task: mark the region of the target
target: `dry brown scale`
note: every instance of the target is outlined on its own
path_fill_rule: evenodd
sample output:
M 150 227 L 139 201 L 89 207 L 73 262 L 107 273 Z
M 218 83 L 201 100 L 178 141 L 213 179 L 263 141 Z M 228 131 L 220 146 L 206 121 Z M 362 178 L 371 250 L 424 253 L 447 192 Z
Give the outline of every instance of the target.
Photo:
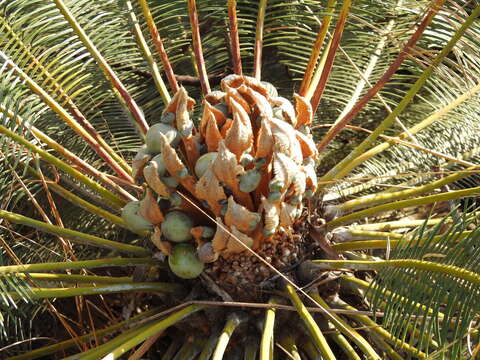
M 246 252 L 233 255 L 227 258 L 220 258 L 215 262 L 207 265 L 204 271 L 224 290 L 237 301 L 253 301 L 261 299 L 264 292 L 269 290 L 268 284 L 273 285 L 276 279 L 278 279 L 277 273 L 269 267 L 255 255 Z M 263 243 L 256 253 L 284 275 L 289 276 L 291 271 L 295 269 L 301 259 L 306 255 L 306 251 L 311 245 L 311 239 L 297 234 L 293 235 L 289 235 L 282 231 L 278 235 L 277 241 Z
M 204 270 L 228 291 L 252 291 L 250 284 L 259 284 L 273 275 L 272 270 L 247 250 L 252 249 L 280 271 L 290 267 L 302 256 L 303 241 L 301 236 L 289 235 L 295 233 L 294 225 L 299 223 L 304 212 L 304 203 L 316 190 L 315 163 L 318 155 L 309 127 L 313 119 L 313 114 L 309 101 L 295 94 L 295 105 L 285 98 L 279 97 L 275 88 L 271 85 L 246 76 L 231 75 L 221 80 L 221 90 L 213 91 L 204 97 L 202 115 L 196 128 L 191 117 L 194 102 L 183 88 L 178 91 L 164 110 L 159 123 L 153 125 L 147 133 L 145 146 L 139 150 L 133 162 L 134 178 L 146 187 L 144 199 L 126 205 L 122 215 L 131 230 L 138 233 L 151 232 L 151 240 L 168 258 L 170 268 L 177 276 L 188 279 L 198 277 Z

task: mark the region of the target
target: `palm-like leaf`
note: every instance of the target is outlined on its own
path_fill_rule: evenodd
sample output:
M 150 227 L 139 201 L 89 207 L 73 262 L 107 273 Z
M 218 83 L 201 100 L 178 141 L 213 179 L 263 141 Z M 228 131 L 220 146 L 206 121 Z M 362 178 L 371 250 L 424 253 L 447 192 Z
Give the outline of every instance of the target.
M 148 124 L 158 123 L 167 98 L 155 68 L 164 69 L 163 57 L 145 51 L 144 40 L 151 50 L 156 49 L 140 2 L 103 0 L 93 3 L 84 1 L 10 0 L 0 2 L 0 121 L 2 128 L 0 163 L 1 218 L 2 256 L 12 263 L 45 263 L 38 271 L 65 270 L 49 263 L 73 261 L 75 268 L 91 269 L 89 264 L 75 258 L 104 259 L 112 250 L 147 256 L 154 247 L 123 229 L 128 226 L 117 215 L 126 201 L 141 197 L 143 189 L 131 181 L 128 162 L 143 140 L 136 129 L 144 116 Z M 415 145 L 390 143 L 387 150 L 356 159 L 354 171 L 345 179 L 328 170 L 367 135 L 353 127 L 354 141 L 334 140 L 322 155 L 321 172 L 336 185 L 327 187 L 321 182 L 327 204 L 326 225 L 312 230 L 312 238 L 322 241 L 322 249 L 331 256 L 333 249 L 357 248 L 352 242 L 330 246 L 322 237 L 333 229 L 334 242 L 345 229 L 334 227 L 364 213 L 354 210 L 366 206 L 373 233 L 348 227 L 346 233 L 352 239 L 370 237 L 381 240 L 373 245 L 380 248 L 398 246 L 390 258 L 421 259 L 436 253 L 437 266 L 452 265 L 475 273 L 480 258 L 473 248 L 477 230 L 457 240 L 456 233 L 466 233 L 467 220 L 452 226 L 449 220 L 410 239 L 405 247 L 397 239 L 403 231 L 382 232 L 381 212 L 395 208 L 393 201 L 420 195 L 404 205 L 429 204 L 446 197 L 425 194 L 444 188 L 430 170 L 439 168 L 459 174 L 458 170 L 476 163 L 478 143 L 478 38 L 480 27 L 473 22 L 445 59 L 438 55 L 474 10 L 467 1 L 385 1 L 355 1 L 348 12 L 348 1 L 332 10 L 314 0 L 228 1 L 236 5 L 243 73 L 261 74 L 261 78 L 274 84 L 286 98 L 299 89 L 319 27 L 324 19 L 333 13 L 333 24 L 347 15 L 345 26 L 338 50 L 325 58 L 333 63 L 317 114 L 318 139 L 330 125 L 344 118 L 402 52 L 403 44 L 415 34 L 426 13 L 434 15 L 413 50 L 378 92 L 355 116 L 353 124 L 371 130 L 410 93 L 414 83 L 436 57 L 441 60 L 420 91 L 384 135 L 394 136 L 431 116 L 436 120 L 418 135 L 414 129 L 401 138 Z M 384 326 L 400 339 L 393 340 L 383 328 L 370 332 L 376 346 L 354 330 L 346 317 L 325 316 L 325 325 L 307 313 L 291 282 L 285 289 L 305 325 L 296 334 L 273 327 L 273 310 L 267 310 L 260 352 L 261 359 L 272 356 L 273 336 L 279 336 L 280 347 L 296 357 L 300 352 L 331 359 L 335 357 L 322 330 L 336 327 L 342 334 L 331 337 L 350 358 L 359 358 L 360 351 L 371 358 L 413 356 L 422 357 L 439 344 L 449 349 L 438 353 L 456 356 L 463 351 L 463 337 L 478 311 L 473 301 L 479 288 L 454 276 L 389 269 L 380 271 L 374 293 L 374 306 L 386 301 Z M 148 318 L 140 323 L 130 322 L 128 331 L 81 355 L 95 360 L 109 353 L 113 359 L 146 340 L 144 347 L 151 346 L 166 327 L 178 325 L 182 347 L 173 335 L 156 344 L 179 357 L 221 358 L 227 349 L 227 356 L 235 356 L 244 348 L 227 345 L 233 331 L 243 338 L 247 324 L 258 320 L 235 311 L 226 317 L 217 309 L 212 312 L 216 320 L 209 324 L 203 317 L 204 304 L 186 305 L 182 308 Z M 190 96 L 200 100 L 205 83 L 190 20 L 193 1 L 178 0 L 148 4 L 178 82 L 184 82 Z M 16 305 L 20 296 L 23 300 L 116 292 L 172 292 L 169 276 L 150 274 L 154 282 L 132 282 L 132 277 L 87 277 L 92 284 L 77 288 L 66 284 L 79 279 L 71 274 L 58 274 L 55 281 L 66 281 L 64 289 L 47 289 L 44 275 L 23 276 L 25 269 L 16 268 L 0 282 L 5 301 Z M 221 77 L 232 72 L 231 34 L 226 3 L 207 0 L 196 3 L 205 66 L 213 89 Z M 458 321 L 456 333 L 432 320 L 431 313 L 421 313 L 422 319 L 409 323 L 410 315 L 420 315 L 418 303 L 434 309 L 434 317 L 444 311 L 443 322 Z M 341 301 L 323 301 L 329 289 L 312 287 L 309 298 L 324 311 L 330 305 L 349 307 Z M 33 352 L 31 357 L 50 354 L 75 344 L 69 341 Z M 226 299 L 230 297 L 213 282 L 204 278 L 207 289 Z M 252 354 L 260 342 L 250 336 L 245 339 L 245 354 Z M 475 178 L 452 180 L 454 188 L 475 185 Z M 370 320 L 349 308 L 354 321 L 371 326 Z M 368 189 L 373 198 L 359 196 L 355 203 L 341 201 Z M 210 331 L 209 341 L 192 334 L 192 328 Z M 445 195 L 451 200 L 475 193 L 475 189 Z M 139 259 L 134 265 L 162 266 L 152 259 Z M 409 194 L 395 192 L 399 183 L 414 188 Z M 402 219 L 412 212 L 407 207 L 389 218 Z M 258 54 L 263 44 L 263 67 L 258 67 L 253 58 Z M 326 55 L 332 35 L 328 34 L 321 50 Z M 444 303 L 446 292 L 455 293 L 455 301 Z M 379 178 L 354 186 L 356 178 Z M 13 340 L 8 320 L 0 324 Z M 398 179 L 385 180 L 384 175 L 408 174 Z M 201 118 L 201 106 L 194 108 L 194 120 Z M 438 222 L 446 212 L 439 209 L 437 218 L 425 223 Z M 137 298 L 139 306 L 151 307 L 151 302 Z M 417 344 L 413 341 L 418 331 L 426 333 Z M 191 328 L 178 322 L 189 315 Z M 188 299 L 206 299 L 193 291 Z M 119 328 L 109 327 L 103 333 L 112 335 Z M 314 83 L 306 94 L 309 100 L 316 88 Z M 386 201 L 383 209 L 369 205 Z M 426 280 L 411 285 L 412 277 Z M 25 206 L 27 201 L 35 202 L 36 207 Z M 386 184 L 393 187 L 380 195 Z M 340 212 L 346 216 L 329 219 Z M 142 356 L 142 346 L 134 356 Z M 124 258 L 116 265 L 125 267 Z M 109 248 L 101 251 L 91 245 Z M 263 32 L 263 43 L 256 41 Z M 28 232 L 29 226 L 41 231 Z M 112 80 L 110 69 L 118 76 Z M 85 33 L 74 27 L 75 21 Z M 271 298 L 271 307 L 279 300 Z M 450 112 L 440 114 L 445 106 Z

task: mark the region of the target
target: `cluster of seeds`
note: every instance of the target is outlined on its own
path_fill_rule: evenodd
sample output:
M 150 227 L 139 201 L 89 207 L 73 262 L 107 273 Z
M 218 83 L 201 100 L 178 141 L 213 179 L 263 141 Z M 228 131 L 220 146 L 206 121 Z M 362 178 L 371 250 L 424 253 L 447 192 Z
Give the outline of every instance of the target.
M 221 90 L 207 94 L 203 102 L 203 112 L 197 129 L 191 117 L 194 102 L 183 88 L 177 92 L 162 114 L 161 121 L 150 128 L 146 136 L 146 143 L 138 152 L 133 162 L 134 178 L 147 184 L 144 199 L 126 204 L 122 216 L 132 231 L 138 232 L 151 231 L 151 241 L 169 257 L 169 264 L 173 272 L 184 278 L 194 278 L 202 272 L 205 264 L 238 256 L 248 248 L 259 250 L 269 242 L 283 242 L 285 229 L 288 233 L 302 213 L 304 199 L 312 196 L 316 189 L 315 163 L 317 151 L 309 129 L 313 116 L 310 102 L 295 94 L 295 107 L 285 98 L 279 97 L 274 87 L 250 77 L 231 75 L 221 81 Z

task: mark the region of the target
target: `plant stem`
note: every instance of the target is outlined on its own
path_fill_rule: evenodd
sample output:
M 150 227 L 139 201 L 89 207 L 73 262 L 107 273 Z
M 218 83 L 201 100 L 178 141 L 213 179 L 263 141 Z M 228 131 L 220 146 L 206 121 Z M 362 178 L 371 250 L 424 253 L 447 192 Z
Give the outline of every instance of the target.
M 179 285 L 175 284 L 150 282 L 146 283 L 136 282 L 128 283 L 108 285 L 71 288 L 31 288 L 29 291 L 29 295 L 31 299 L 60 298 L 91 295 L 98 295 L 114 293 L 139 292 L 154 292 L 173 293 L 179 289 Z M 8 295 L 14 299 L 20 298 L 19 294 L 15 292 L 9 292 Z
M 323 270 L 330 270 L 347 269 L 359 271 L 379 270 L 383 268 L 390 267 L 413 269 L 445 274 L 451 276 L 470 282 L 476 285 L 480 285 L 480 274 L 456 266 L 420 260 L 410 259 L 394 259 L 390 260 L 378 260 L 374 261 L 360 260 L 312 260 L 311 263 L 317 268 Z
M 192 34 L 192 40 L 195 59 L 198 71 L 203 94 L 206 94 L 210 92 L 210 86 L 204 60 L 202 47 L 200 33 L 196 4 L 196 0 L 188 0 L 188 9 L 191 26 Z
M 179 90 L 178 82 L 177 81 L 173 70 L 161 38 L 150 11 L 147 0 L 138 0 L 141 7 L 149 29 L 150 31 L 151 37 L 158 53 L 161 59 L 165 73 L 169 82 L 172 92 L 175 93 Z
M 122 218 L 115 215 L 108 211 L 98 207 L 95 205 L 79 197 L 70 191 L 61 186 L 57 183 L 47 178 L 45 178 L 47 184 L 50 189 L 74 205 L 80 207 L 89 212 L 105 219 L 115 224 L 124 228 L 128 228 Z M 41 179 L 40 173 L 31 167 L 27 165 L 27 170 L 35 176 Z
M 376 223 L 366 224 L 362 224 L 351 226 L 348 228 L 354 231 L 387 231 L 402 228 L 410 228 L 425 225 L 429 226 L 434 225 L 441 223 L 449 224 L 454 220 L 451 218 L 443 219 L 445 218 L 435 218 L 437 219 L 419 220 L 402 220 L 387 222 Z M 478 212 L 475 216 L 480 215 Z
M 53 93 L 58 95 L 57 98 L 60 103 L 66 103 L 68 109 L 73 116 L 78 122 L 97 142 L 127 173 L 131 173 L 131 167 L 112 149 L 80 111 L 71 98 L 67 95 L 67 91 L 42 63 L 24 42 L 15 32 L 8 23 L 5 22 L 2 17 L 1 21 L 3 30 L 4 28 L 20 47 L 23 53 L 29 57 L 31 63 L 38 67 L 40 75 L 48 80 L 54 88 Z M 78 124 L 73 123 L 69 125 L 75 130 Z M 45 82 L 41 85 L 42 89 Z M 2 107 L 0 104 L 0 110 Z M 76 125 L 73 127 L 70 125 Z
M 404 235 L 402 234 L 390 232 L 372 231 L 361 230 L 353 229 L 347 229 L 346 232 L 351 235 L 351 236 L 353 240 L 370 239 L 383 239 L 381 240 L 390 239 L 400 239 L 404 237 Z
M 122 243 L 105 239 L 92 235 L 87 234 L 77 231 L 53 225 L 17 214 L 2 210 L 0 210 L 0 218 L 2 218 L 17 224 L 21 224 L 49 233 L 62 236 L 78 243 L 101 247 L 121 252 L 130 253 L 139 256 L 146 256 L 150 254 L 150 251 L 144 248 L 137 246 Z
M 480 13 L 480 6 L 477 6 L 463 24 L 455 33 L 448 43 L 443 47 L 441 51 L 427 68 L 422 73 L 394 110 L 386 117 L 366 139 L 353 150 L 347 156 L 325 175 L 319 181 L 320 183 L 343 177 L 359 164 L 362 155 L 367 149 L 378 137 L 382 133 L 391 126 L 394 121 L 412 100 L 432 74 L 434 70 L 441 62 L 452 50 L 456 43 L 458 42 Z M 322 148 L 328 144 L 332 137 L 327 135 L 318 146 Z M 343 120 L 336 125 L 343 127 Z
M 273 352 L 272 346 L 274 333 L 275 315 L 276 309 L 272 308 L 268 308 L 265 313 L 265 317 L 261 339 L 260 350 L 260 360 L 269 360 L 273 358 L 272 350 Z M 271 299 L 268 303 L 277 303 L 275 300 Z
M 311 83 L 313 74 L 322 48 L 329 28 L 337 0 L 328 0 L 328 1 L 325 7 L 327 14 L 323 17 L 321 25 L 318 31 L 314 46 L 313 46 L 309 61 L 305 70 L 305 73 L 303 77 L 299 92 L 299 95 L 305 96 L 309 87 Z
M 349 123 L 384 86 L 396 72 L 405 59 L 410 55 L 416 43 L 432 20 L 444 2 L 446 0 L 436 0 L 434 5 L 429 4 L 429 11 L 418 27 L 415 32 L 407 42 L 395 60 L 391 64 L 387 70 L 376 83 L 357 103 L 348 113 L 331 128 L 320 142 L 317 147 L 321 152 L 339 132 L 343 129 L 345 125 Z M 393 114 L 392 121 L 397 118 L 397 114 Z
M 107 276 L 85 275 L 70 274 L 28 273 L 18 273 L 14 275 L 19 278 L 30 279 L 40 281 L 54 281 L 58 282 L 79 283 L 117 284 L 132 283 L 132 277 L 117 277 Z
M 379 290 L 375 285 L 373 286 L 368 282 L 357 278 L 352 276 L 343 275 L 339 278 L 341 282 L 346 283 L 355 288 L 359 288 L 363 290 L 363 291 L 367 291 L 367 297 L 369 289 L 373 291 L 379 291 Z M 405 302 L 409 301 L 409 300 L 389 290 L 381 288 L 381 290 L 384 295 L 390 298 L 394 298 L 401 302 Z M 414 305 L 416 309 L 420 309 L 430 315 L 434 314 L 436 312 L 432 309 L 422 304 L 416 303 Z M 443 313 L 438 312 L 438 318 L 442 320 L 444 317 Z M 356 313 L 352 315 L 357 315 Z
M 123 327 L 128 327 L 133 325 L 143 318 L 155 314 L 159 309 L 153 309 L 134 316 L 127 320 L 122 321 L 103 329 L 99 330 L 71 339 L 54 344 L 30 351 L 26 353 L 8 358 L 7 360 L 31 360 L 58 352 L 74 346 L 80 342 L 85 342 L 90 340 L 113 332 Z
M 256 31 L 254 51 L 253 76 L 259 80 L 261 79 L 262 63 L 262 56 L 263 38 L 264 24 L 267 4 L 267 0 L 259 0 L 258 10 L 257 14 Z
M 429 192 L 468 176 L 472 174 L 472 170 L 478 169 L 478 166 L 473 166 L 463 171 L 459 171 L 435 181 L 431 182 L 427 184 L 410 189 L 393 192 L 383 192 L 371 195 L 348 201 L 334 208 L 340 211 L 346 211 L 363 207 L 370 205 L 384 203 L 406 198 Z
M 309 100 L 311 99 L 314 93 L 316 88 L 318 85 L 326 62 L 330 47 L 331 47 L 333 38 L 330 38 L 324 49 L 314 73 L 309 86 L 306 91 L 305 97 L 308 101 Z
M 149 323 L 145 324 L 141 324 L 135 327 L 128 329 L 117 336 L 113 339 L 101 345 L 91 349 L 62 359 L 63 360 L 83 360 L 88 359 L 93 360 L 97 360 L 103 355 L 107 353 L 132 337 L 139 334 L 139 333 L 147 328 L 151 324 Z
M 55 4 L 69 24 L 82 43 L 96 61 L 113 87 L 115 95 L 116 95 L 122 105 L 128 109 L 134 120 L 135 124 L 138 128 L 141 134 L 145 135 L 149 127 L 145 120 L 141 110 L 140 109 L 121 81 L 113 71 L 104 58 L 75 18 L 69 9 L 68 9 L 63 0 L 54 0 Z
M 116 195 L 112 193 L 99 184 L 64 162 L 42 149 L 32 144 L 23 137 L 0 125 L 0 133 L 10 138 L 17 143 L 36 153 L 44 160 L 57 167 L 73 177 L 83 184 L 88 187 L 117 208 L 121 208 L 125 203 L 125 201 L 121 199 Z
M 301 346 L 302 350 L 305 352 L 310 360 L 316 360 L 321 359 L 321 356 L 315 345 L 313 343 L 310 338 L 306 338 L 302 341 Z
M 294 360 L 301 360 L 301 358 L 296 343 L 295 334 L 291 332 L 287 333 L 285 333 L 279 340 L 276 344 L 281 350 L 285 352 L 288 358 Z M 362 359 L 357 359 L 360 360 Z
M 150 258 L 105 258 L 101 259 L 93 260 L 71 261 L 55 262 L 31 264 L 18 265 L 0 266 L 0 275 L 11 273 L 19 273 L 42 272 L 50 271 L 71 270 L 75 270 L 95 268 L 119 266 L 161 266 L 164 264 L 157 260 Z
M 355 88 L 352 94 L 350 99 L 335 122 L 336 123 L 342 119 L 353 107 L 356 103 L 362 92 L 362 91 L 367 83 L 371 89 L 372 85 L 368 80 L 376 66 L 380 58 L 381 54 L 387 43 L 388 36 L 392 33 L 392 30 L 395 24 L 395 20 L 393 17 L 388 23 L 382 30 L 380 34 L 380 39 L 377 44 L 362 74 L 359 70 L 360 79 Z M 393 11 L 394 12 L 403 5 L 403 0 L 398 0 Z M 388 104 L 384 103 L 384 106 L 390 111 Z M 377 97 L 381 96 L 377 93 Z
M 219 336 L 217 332 L 212 332 L 204 346 L 197 360 L 209 360 L 211 357 L 213 353 L 217 343 L 218 337 Z
M 406 208 L 412 206 L 416 206 L 457 199 L 465 197 L 478 195 L 480 192 L 480 187 L 475 187 L 473 188 L 454 191 L 422 197 L 394 202 L 376 206 L 355 212 L 335 219 L 327 223 L 326 227 L 332 228 L 345 223 L 351 222 L 358 219 L 363 219 L 373 215 L 374 214 Z
M 162 98 L 164 104 L 166 105 L 170 102 L 171 98 L 169 94 L 165 84 L 162 78 L 157 64 L 154 59 L 146 41 L 143 35 L 137 18 L 135 14 L 132 6 L 131 1 L 126 1 L 126 6 L 132 23 L 133 31 L 135 35 L 138 45 L 144 57 L 148 64 L 151 71 L 150 72 L 153 78 L 158 91 Z
M 370 344 L 366 341 L 364 337 L 360 335 L 357 331 L 347 324 L 340 316 L 336 314 L 332 314 L 332 316 L 328 319 L 338 328 L 340 332 L 347 336 L 360 348 L 369 359 L 382 359 L 375 351 Z M 311 297 L 326 309 L 330 309 L 327 303 L 321 298 L 317 291 L 310 293 Z M 349 332 L 343 331 L 348 328 Z M 338 323 L 341 325 L 337 327 Z
M 354 160 L 357 166 L 377 154 L 387 149 L 395 143 L 394 139 L 404 139 L 413 134 L 417 133 L 426 128 L 446 114 L 467 100 L 472 98 L 474 95 L 480 91 L 480 84 L 479 84 L 471 88 L 444 107 L 429 116 L 417 124 L 410 128 L 405 132 L 400 133 L 399 135 L 391 140 L 378 145 L 367 151 Z
M 33 135 L 74 164 L 75 164 L 81 169 L 92 176 L 113 189 L 118 193 L 125 199 L 129 201 L 137 200 L 137 199 L 108 177 L 108 175 L 104 173 L 97 170 L 97 169 L 81 159 L 73 153 L 49 137 L 45 134 L 40 132 L 39 130 L 32 126 L 30 129 Z M 133 182 L 128 182 L 129 186 Z
M 347 17 L 350 11 L 352 0 L 344 0 L 343 4 L 338 17 L 337 22 L 334 33 L 332 38 L 331 45 L 328 50 L 328 53 L 325 64 L 323 68 L 321 76 L 311 99 L 311 103 L 313 112 L 315 114 L 318 108 L 320 101 L 322 95 L 324 91 L 333 66 L 333 64 L 342 35 L 344 30 Z
M 245 347 L 244 357 L 243 360 L 255 360 L 257 359 L 258 347 L 258 342 L 254 336 L 249 336 L 251 337 L 247 337 Z M 197 359 L 200 360 L 202 359 Z
M 409 344 L 395 337 L 382 327 L 374 321 L 367 316 L 363 315 L 354 315 L 352 312 L 352 315 L 347 315 L 359 323 L 364 325 L 364 326 L 368 327 L 368 331 L 378 336 L 382 339 L 405 351 L 414 356 L 422 359 L 426 358 L 426 354 L 420 351 Z M 357 309 L 349 305 L 339 298 L 337 297 L 333 299 L 335 305 L 347 310 L 356 311 Z M 401 357 L 398 358 L 402 359 Z
M 329 332 L 328 336 L 337 344 L 348 360 L 363 360 L 357 353 L 353 347 L 348 341 L 345 336 L 340 333 L 331 322 L 328 322 L 329 327 L 328 328 L 328 332 Z
M 232 313 L 228 318 L 216 345 L 216 347 L 211 360 L 222 360 L 227 346 L 232 335 L 236 328 L 241 324 L 242 320 L 236 313 Z
M 242 67 L 240 49 L 239 34 L 238 29 L 237 8 L 236 10 L 237 0 L 228 0 L 228 15 L 229 19 L 230 41 L 230 47 L 232 62 L 234 73 L 238 75 L 242 75 Z
M 334 244 L 332 244 L 332 249 L 338 252 L 342 252 L 355 250 L 374 249 L 386 249 L 389 244 L 394 249 L 398 244 L 400 240 L 364 240 L 362 241 L 357 241 L 345 242 Z
M 388 246 L 395 248 L 402 240 L 398 239 L 394 239 L 390 240 L 389 239 L 385 240 L 361 240 L 345 242 L 334 244 L 332 244 L 332 249 L 336 251 L 346 251 L 368 249 L 384 249 Z M 468 236 L 471 236 L 472 231 L 462 231 L 464 232 L 455 233 L 445 238 L 445 235 L 437 235 L 430 239 L 429 240 L 430 244 L 434 244 L 442 241 L 446 241 L 450 240 L 450 237 L 454 237 L 456 242 L 458 242 Z M 429 238 L 422 238 L 418 240 L 417 244 L 421 245 L 423 243 Z M 403 236 L 403 241 L 411 241 L 412 239 L 408 236 Z
M 155 343 L 164 333 L 165 332 L 161 331 L 154 335 L 153 335 L 145 340 L 142 345 L 137 348 L 134 353 L 134 354 L 129 357 L 128 360 L 141 360 L 143 357 L 148 351 Z
M 179 311 L 160 321 L 148 325 L 138 333 L 132 336 L 126 341 L 124 341 L 108 353 L 102 360 L 113 360 L 118 358 L 125 353 L 148 338 L 180 321 L 193 313 L 203 309 L 203 306 L 195 305 L 191 305 Z M 103 353 L 92 354 L 88 357 L 82 358 L 82 360 L 96 360 L 105 355 L 104 351 Z
M 98 142 L 82 127 L 76 121 L 63 107 L 40 86 L 15 64 L 0 50 L 0 56 L 4 58 L 8 67 L 12 68 L 34 93 L 39 95 L 39 96 L 56 114 L 80 136 L 84 139 L 95 152 L 122 178 L 130 182 L 134 182 L 130 174 L 115 161 L 111 157 L 104 148 L 100 146 Z
M 303 321 L 312 339 L 320 351 L 320 352 L 325 360 L 335 360 L 336 358 L 327 342 L 325 338 L 310 312 L 306 308 L 292 286 L 289 284 L 286 285 L 286 290 L 293 304 L 297 310 L 297 312 Z

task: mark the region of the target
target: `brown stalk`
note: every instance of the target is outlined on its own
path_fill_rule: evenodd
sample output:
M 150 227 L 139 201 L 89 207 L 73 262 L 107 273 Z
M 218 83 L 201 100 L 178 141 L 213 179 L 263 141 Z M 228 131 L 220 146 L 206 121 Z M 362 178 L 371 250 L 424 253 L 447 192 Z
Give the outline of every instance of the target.
M 230 47 L 233 66 L 234 73 L 238 75 L 242 75 L 242 65 L 241 61 L 240 48 L 238 28 L 238 21 L 236 11 L 236 6 L 237 0 L 228 0 L 228 14 L 229 18 L 230 40 Z
M 55 220 L 56 224 L 61 227 L 64 227 L 64 225 L 60 215 L 60 213 L 54 200 L 47 183 L 42 172 L 39 170 L 39 177 L 48 200 L 50 206 L 51 212 Z M 69 254 L 69 259 L 74 261 L 78 259 L 75 256 L 71 242 L 63 237 L 59 237 L 63 247 L 66 254 Z M 47 222 L 53 225 L 49 219 Z
M 320 102 L 321 97 L 325 89 L 326 84 L 331 72 L 336 54 L 342 35 L 345 25 L 347 17 L 349 13 L 352 0 L 345 0 L 342 6 L 336 26 L 332 39 L 331 45 L 329 49 L 326 61 L 318 84 L 311 100 L 312 108 L 314 114 L 317 109 Z
M 68 150 L 40 130 L 34 126 L 30 126 L 29 129 L 34 136 L 40 141 L 44 143 L 67 159 L 73 164 L 82 170 L 97 178 L 97 179 L 114 189 L 126 199 L 133 200 L 135 199 L 133 197 L 116 183 L 108 178 L 107 175 L 99 171 L 95 168 L 81 159 L 76 155 Z M 10 111 L 0 105 L 0 112 L 5 112 L 6 116 L 11 118 L 15 117 L 15 120 L 19 125 L 24 124 L 24 120 L 18 116 L 16 116 Z M 133 180 L 129 174 L 129 179 L 119 178 L 117 179 L 130 186 L 134 185 Z M 107 164 L 111 164 L 108 161 Z
M 412 54 L 413 48 L 439 9 L 446 0 L 435 0 L 435 1 L 415 32 L 402 49 L 397 57 L 384 74 L 368 91 L 344 117 L 340 120 L 330 129 L 317 146 L 319 152 L 326 148 L 326 147 L 337 134 L 347 125 L 380 90 L 390 79 L 396 72 L 405 59 Z
M 89 140 L 83 138 L 88 141 L 93 150 L 96 152 L 116 174 L 130 183 L 134 183 L 130 174 L 131 170 L 126 163 L 123 167 L 124 160 L 119 156 L 115 152 L 100 135 L 93 126 L 83 115 L 69 97 L 67 97 L 67 108 L 80 125 L 85 129 L 98 144 L 97 148 L 91 145 Z M 115 157 L 115 160 L 111 157 Z
M 323 17 L 321 26 L 318 31 L 315 43 L 308 63 L 305 72 L 299 91 L 299 95 L 305 96 L 307 90 L 310 85 L 313 73 L 317 63 L 329 26 L 331 22 L 332 16 L 337 0 L 329 0 L 326 6 L 326 9 L 329 13 Z
M 74 32 L 95 59 L 109 81 L 120 101 L 129 111 L 136 125 L 142 134 L 146 134 L 149 128 L 147 123 L 140 108 L 119 78 L 109 65 L 87 34 L 75 18 L 70 10 L 65 4 L 63 0 L 54 0 L 55 4 L 71 27 Z
M 140 5 L 142 8 L 144 17 L 145 17 L 153 42 L 160 57 L 163 65 L 163 68 L 167 77 L 169 84 L 173 93 L 175 93 L 179 90 L 179 86 L 174 73 L 173 69 L 169 60 L 168 55 L 164 47 L 163 42 L 154 21 L 148 5 L 147 0 L 139 0 Z
M 16 38 L 22 50 L 31 60 L 29 67 L 37 67 L 42 77 L 47 78 L 42 85 L 43 87 L 47 81 L 51 81 L 54 88 L 53 92 L 58 94 L 59 98 L 59 101 L 64 101 L 73 117 L 93 138 L 106 151 L 109 161 L 104 159 L 105 154 L 96 152 L 98 155 L 102 157 L 113 170 L 118 174 L 122 173 L 122 167 L 126 174 L 128 180 L 128 174 L 131 170 L 127 163 L 119 156 L 115 152 L 97 132 L 90 122 L 85 117 L 74 103 L 72 99 L 68 96 L 67 91 L 63 88 L 49 71 L 23 41 L 19 39 L 17 35 L 9 25 L 3 24 L 8 32 L 15 38 Z M 88 137 L 80 133 L 81 136 L 89 143 Z M 71 128 L 75 129 L 76 127 L 69 124 Z
M 201 84 L 200 78 L 198 77 L 187 75 L 175 75 L 176 80 L 182 85 L 197 86 Z M 221 73 L 219 74 L 214 74 L 208 75 L 209 83 L 213 85 L 213 86 L 218 85 L 219 85 L 221 81 L 227 74 L 228 73 Z
M 141 360 L 143 357 L 148 351 L 155 343 L 164 333 L 165 332 L 161 331 L 156 334 L 151 336 L 145 340 L 143 344 L 137 348 L 135 352 L 127 359 L 129 360 Z
M 36 128 L 32 126 L 30 129 L 32 133 L 35 137 L 49 146 L 67 159 L 81 170 L 91 175 L 106 185 L 118 192 L 124 199 L 129 200 L 135 200 L 135 198 L 115 182 L 109 178 L 109 176 L 97 170 L 97 169 L 81 159 L 76 155 L 67 149 L 63 147 L 54 140 Z M 132 181 L 119 178 L 119 182 L 124 182 L 128 185 L 132 185 L 134 183 Z
M 263 35 L 264 24 L 267 2 L 267 0 L 260 0 L 259 5 L 257 20 L 256 27 L 256 33 L 254 49 L 254 65 L 253 76 L 257 79 L 261 80 L 261 69 L 262 57 Z
M 53 224 L 48 216 L 44 210 L 38 202 L 35 197 L 30 191 L 16 171 L 9 165 L 10 169 L 12 173 L 23 189 L 26 193 L 29 199 L 40 214 L 44 221 L 50 224 Z M 47 195 L 48 200 L 55 218 L 56 218 L 57 225 L 64 227 L 61 219 L 59 216 L 58 211 L 53 200 L 44 180 L 43 175 L 41 178 L 42 184 Z M 65 252 L 65 255 L 69 254 L 72 257 L 68 260 L 76 260 L 73 251 L 71 244 L 68 240 L 61 236 L 57 236 Z
M 39 92 L 39 85 L 30 78 L 16 65 L 12 62 L 7 62 L 7 66 L 14 69 L 18 73 L 26 80 L 27 84 L 33 92 L 38 93 L 42 97 L 52 110 L 56 112 L 67 125 L 86 141 L 99 157 L 103 159 L 109 167 L 113 170 L 122 178 L 132 183 L 133 183 L 133 179 L 125 169 L 119 165 L 104 148 L 99 143 L 91 134 L 90 131 L 96 132 L 91 125 L 80 112 L 73 103 L 68 102 L 69 109 L 74 111 L 73 113 L 76 117 L 76 119 L 56 102 L 49 94 Z M 13 117 L 13 113 L 5 108 L 4 106 L 0 106 L 0 112 L 5 112 L 8 117 Z M 79 119 L 82 124 L 82 126 L 75 120 Z M 16 121 L 24 122 L 17 117 Z M 86 127 L 87 123 L 91 126 Z M 65 94 L 62 98 L 67 96 Z M 109 150 L 114 151 L 108 147 Z
M 192 37 L 193 49 L 196 63 L 198 70 L 201 83 L 202 91 L 205 95 L 210 92 L 210 87 L 208 77 L 206 70 L 201 41 L 197 10 L 196 7 L 196 0 L 188 0 L 188 9 L 189 15 L 192 31 Z

